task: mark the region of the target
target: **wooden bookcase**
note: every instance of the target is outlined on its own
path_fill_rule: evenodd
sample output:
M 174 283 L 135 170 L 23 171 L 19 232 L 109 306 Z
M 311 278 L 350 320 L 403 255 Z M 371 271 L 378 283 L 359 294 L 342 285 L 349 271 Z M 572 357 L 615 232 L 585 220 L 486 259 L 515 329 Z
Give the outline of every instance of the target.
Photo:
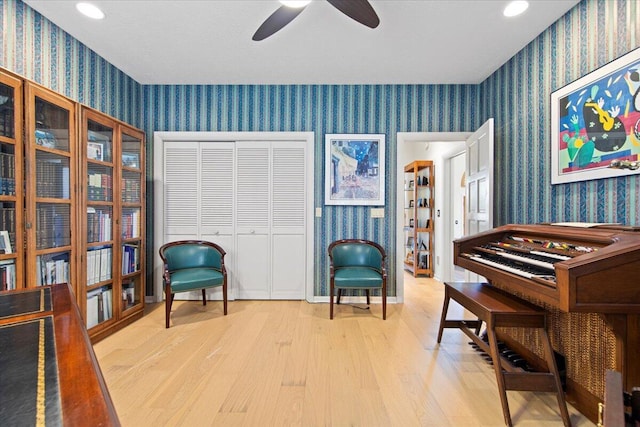
M 144 204 L 144 135 L 140 131 L 101 113 L 83 106 L 81 110 L 80 137 L 80 177 L 80 196 L 81 260 L 79 272 L 80 294 L 85 296 L 80 303 L 91 337 L 96 341 L 108 335 L 113 331 L 142 316 L 144 305 Z
M 72 290 L 94 343 L 142 316 L 144 311 L 145 245 L 145 137 L 143 132 L 113 118 L 84 106 L 37 84 L 0 69 L 0 208 L 0 290 L 17 289 L 67 283 Z
M 76 218 L 77 202 L 76 190 L 77 176 L 77 136 L 76 103 L 62 96 L 28 81 L 25 84 L 25 122 L 26 192 L 25 197 L 26 219 L 25 229 L 26 239 L 26 287 L 62 283 L 68 283 L 76 296 L 78 292 L 76 276 L 78 243 L 77 238 L 78 226 Z
M 24 282 L 23 269 L 24 254 L 22 205 L 23 201 L 23 145 L 22 141 L 23 93 L 23 87 L 22 80 L 8 73 L 0 73 L 0 291 L 20 288 Z
M 433 219 L 434 203 L 434 166 L 431 160 L 417 160 L 406 165 L 404 169 L 404 207 L 404 235 L 405 243 L 404 268 L 415 276 L 422 275 L 433 276 L 433 263 L 432 250 L 434 246 L 434 223 Z

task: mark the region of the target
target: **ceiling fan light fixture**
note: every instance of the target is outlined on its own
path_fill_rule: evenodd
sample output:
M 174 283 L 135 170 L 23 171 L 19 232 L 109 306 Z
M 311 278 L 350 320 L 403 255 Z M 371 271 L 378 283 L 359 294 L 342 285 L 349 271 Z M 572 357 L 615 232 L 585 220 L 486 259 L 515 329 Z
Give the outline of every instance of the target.
M 284 5 L 285 6 L 293 8 L 301 8 L 306 6 L 312 1 L 310 0 L 280 0 L 280 3 Z
M 99 20 L 104 18 L 106 14 L 96 6 L 89 3 L 81 2 L 76 4 L 76 8 L 79 12 L 88 17 L 94 19 Z
M 503 12 L 504 16 L 509 17 L 514 17 L 519 15 L 526 11 L 529 6 L 529 2 L 525 0 L 516 0 L 510 2 L 505 8 Z

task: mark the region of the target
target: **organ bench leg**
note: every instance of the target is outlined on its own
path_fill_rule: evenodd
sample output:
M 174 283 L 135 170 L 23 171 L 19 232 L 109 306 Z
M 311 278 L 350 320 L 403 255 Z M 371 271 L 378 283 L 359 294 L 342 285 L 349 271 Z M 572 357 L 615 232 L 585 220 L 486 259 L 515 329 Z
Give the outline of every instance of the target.
M 499 394 L 505 422 L 509 427 L 511 427 L 512 423 L 508 403 L 506 392 L 505 381 L 503 374 L 503 370 L 495 332 L 492 326 L 487 325 L 486 331 L 489 343 L 490 354 L 493 362 L 493 366 L 495 371 Z

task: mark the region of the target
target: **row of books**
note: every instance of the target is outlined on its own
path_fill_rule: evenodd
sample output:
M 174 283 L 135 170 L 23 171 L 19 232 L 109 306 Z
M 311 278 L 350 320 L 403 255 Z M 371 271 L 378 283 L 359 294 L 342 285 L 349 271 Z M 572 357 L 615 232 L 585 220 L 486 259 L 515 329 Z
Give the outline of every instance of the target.
M 68 259 L 69 253 L 62 253 L 64 254 L 50 255 L 41 255 L 36 258 L 36 285 L 50 285 L 60 283 L 68 283 L 70 275 L 69 272 L 70 265 Z
M 141 185 L 140 181 L 139 176 L 135 179 L 128 179 L 124 176 L 121 187 L 121 196 L 123 202 L 135 203 L 140 202 L 141 196 Z
M 15 211 L 16 213 L 15 207 L 9 207 L 11 206 L 15 206 L 15 203 L 11 202 L 4 202 L 0 208 L 0 230 L 7 230 L 11 238 L 11 241 L 15 241 L 15 231 L 16 227 L 15 222 Z
M 112 176 L 109 174 L 93 172 L 89 172 L 88 177 L 88 191 L 87 198 L 91 201 L 112 201 Z
M 15 157 L 13 153 L 8 153 L 0 152 L 0 195 L 15 195 Z
M 93 248 L 86 253 L 87 275 L 87 285 L 89 286 L 99 282 L 105 281 L 111 279 L 112 275 L 112 247 Z
M 13 105 L 14 102 L 13 95 L 6 92 L 2 94 L 7 100 L 0 105 L 0 135 L 10 139 L 13 139 L 15 135 L 14 108 Z
M 68 212 L 60 212 L 57 206 L 53 205 L 46 206 L 40 205 L 36 210 L 36 247 L 40 249 L 67 246 L 71 244 L 70 219 Z
M 15 264 L 13 260 L 4 260 L 0 262 L 0 291 L 11 290 L 16 289 L 16 268 Z
M 112 290 L 110 287 L 101 287 L 87 293 L 87 329 L 91 328 L 113 317 Z
M 107 241 L 111 240 L 112 232 L 112 220 L 110 212 L 99 209 L 97 210 L 92 207 L 87 207 L 87 243 Z
M 139 251 L 139 247 L 136 245 L 128 244 L 124 244 L 122 247 L 123 250 L 122 255 L 122 274 L 125 275 L 133 273 L 140 269 Z
M 131 238 L 136 238 L 140 236 L 140 209 L 134 210 L 127 210 L 123 212 L 122 217 L 122 237 L 126 239 Z
M 47 160 L 39 159 L 36 162 L 36 189 L 38 197 L 68 199 L 70 198 L 70 171 L 68 166 L 59 159 L 51 159 Z

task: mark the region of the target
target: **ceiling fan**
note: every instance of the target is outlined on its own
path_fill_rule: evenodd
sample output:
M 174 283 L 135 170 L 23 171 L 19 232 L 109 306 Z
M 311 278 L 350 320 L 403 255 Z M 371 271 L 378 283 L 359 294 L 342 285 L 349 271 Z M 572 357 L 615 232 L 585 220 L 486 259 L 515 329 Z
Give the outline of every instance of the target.
M 255 41 L 263 40 L 277 32 L 289 23 L 303 11 L 310 1 L 285 1 L 281 0 L 282 5 L 272 14 L 265 20 L 255 33 L 252 38 Z M 376 28 L 379 24 L 379 19 L 375 11 L 368 0 L 326 0 L 333 6 L 349 17 L 362 24 L 371 28 Z

